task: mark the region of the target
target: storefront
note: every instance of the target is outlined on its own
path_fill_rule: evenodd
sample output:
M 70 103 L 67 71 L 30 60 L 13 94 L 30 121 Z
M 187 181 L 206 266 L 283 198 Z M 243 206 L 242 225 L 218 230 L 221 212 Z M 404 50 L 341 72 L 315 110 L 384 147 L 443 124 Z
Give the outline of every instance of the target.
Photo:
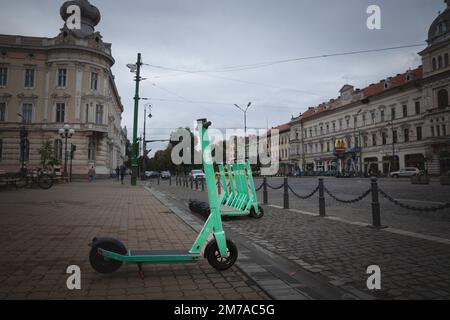
M 364 173 L 366 176 L 369 175 L 378 175 L 379 171 L 379 165 L 378 158 L 376 157 L 371 157 L 369 158 L 365 158 L 364 161 Z
M 410 155 L 405 155 L 405 167 L 413 167 L 417 168 L 421 170 L 425 170 L 425 156 L 422 154 L 412 154 Z
M 396 154 L 396 156 L 384 156 L 382 160 L 383 168 L 383 174 L 387 175 L 391 172 L 398 171 L 399 169 L 399 158 Z
M 450 151 L 441 151 L 439 155 L 440 169 L 440 174 L 442 175 L 446 175 L 450 173 Z

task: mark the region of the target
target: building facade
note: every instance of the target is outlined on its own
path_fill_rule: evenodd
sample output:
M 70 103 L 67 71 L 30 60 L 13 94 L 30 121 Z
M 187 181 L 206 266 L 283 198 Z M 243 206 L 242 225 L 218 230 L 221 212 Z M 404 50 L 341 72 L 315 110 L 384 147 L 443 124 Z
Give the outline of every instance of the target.
M 310 107 L 307 111 L 291 120 L 290 145 L 290 162 L 305 171 L 359 172 L 367 175 L 377 173 L 387 174 L 398 169 L 410 166 L 425 170 L 434 175 L 447 174 L 450 169 L 450 112 L 449 101 L 450 79 L 450 1 L 445 11 L 438 16 L 431 26 L 428 35 L 427 48 L 419 53 L 422 58 L 422 66 L 388 78 L 362 89 L 356 89 L 350 85 L 343 85 L 339 97 L 315 107 Z
M 107 176 L 125 160 L 126 133 L 121 126 L 121 116 L 123 109 L 111 69 L 114 63 L 111 51 L 111 44 L 103 42 L 101 34 L 93 29 L 100 22 L 100 12 L 86 0 L 77 0 L 64 3 L 60 10 L 62 20 L 67 21 L 67 7 L 72 4 L 80 6 L 82 19 L 81 29 L 71 31 L 65 24 L 56 37 L 50 38 L 4 35 L 0 35 L 0 168 L 9 172 L 18 171 L 23 160 L 28 168 L 39 167 L 41 163 L 39 152 L 43 142 L 50 139 L 54 147 L 55 158 L 63 165 L 65 156 L 65 140 L 58 135 L 58 130 L 67 124 L 76 132 L 67 143 L 76 145 L 73 161 L 73 174 L 86 176 L 88 168 L 94 166 L 98 175 Z M 27 138 L 21 142 L 19 127 L 24 124 L 28 133 Z

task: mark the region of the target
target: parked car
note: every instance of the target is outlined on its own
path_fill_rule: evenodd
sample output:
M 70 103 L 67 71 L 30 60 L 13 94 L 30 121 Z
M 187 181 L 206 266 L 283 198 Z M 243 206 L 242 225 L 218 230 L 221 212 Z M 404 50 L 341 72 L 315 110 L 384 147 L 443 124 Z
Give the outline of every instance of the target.
M 155 171 L 146 171 L 145 174 L 146 177 L 149 178 L 157 178 L 161 176 L 161 174 L 159 172 Z
M 171 173 L 168 171 L 161 171 L 161 178 L 165 180 L 166 179 L 170 179 L 171 177 Z
M 420 171 L 418 168 L 412 167 L 406 167 L 403 169 L 398 170 L 400 171 L 391 172 L 389 175 L 390 177 L 395 178 L 406 177 L 410 177 L 418 175 Z
M 201 170 L 192 170 L 190 174 L 190 177 L 194 180 L 203 180 L 205 179 L 205 175 L 203 171 Z

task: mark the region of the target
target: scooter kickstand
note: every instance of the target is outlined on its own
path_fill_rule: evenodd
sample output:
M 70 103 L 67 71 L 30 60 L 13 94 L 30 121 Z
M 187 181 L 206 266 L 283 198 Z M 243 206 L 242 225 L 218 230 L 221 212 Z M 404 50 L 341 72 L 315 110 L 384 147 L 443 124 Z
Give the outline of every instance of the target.
M 142 263 L 138 263 L 139 275 L 142 280 L 144 280 L 144 273 L 142 269 Z

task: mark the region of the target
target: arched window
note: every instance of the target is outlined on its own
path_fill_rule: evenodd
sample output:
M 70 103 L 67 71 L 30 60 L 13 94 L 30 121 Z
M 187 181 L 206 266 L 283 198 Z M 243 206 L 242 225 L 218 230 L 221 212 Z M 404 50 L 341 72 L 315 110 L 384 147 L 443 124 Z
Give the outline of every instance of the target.
M 63 147 L 63 145 L 62 140 L 58 139 L 54 141 L 54 156 L 55 160 L 59 161 L 60 162 L 62 161 Z
M 30 151 L 29 153 L 30 144 L 28 139 L 27 139 L 20 141 L 20 161 L 29 161 L 29 157 Z
M 440 70 L 443 66 L 442 56 L 439 56 L 438 59 L 438 67 Z
M 433 72 L 434 71 L 438 68 L 437 67 L 436 58 L 433 58 L 432 61 Z
M 88 152 L 88 160 L 91 161 L 95 161 L 96 153 L 96 146 L 95 139 L 91 137 L 90 139 L 89 137 Z
M 445 108 L 449 106 L 448 95 L 448 91 L 445 89 L 440 89 L 437 94 L 438 102 L 438 107 L 441 108 Z

